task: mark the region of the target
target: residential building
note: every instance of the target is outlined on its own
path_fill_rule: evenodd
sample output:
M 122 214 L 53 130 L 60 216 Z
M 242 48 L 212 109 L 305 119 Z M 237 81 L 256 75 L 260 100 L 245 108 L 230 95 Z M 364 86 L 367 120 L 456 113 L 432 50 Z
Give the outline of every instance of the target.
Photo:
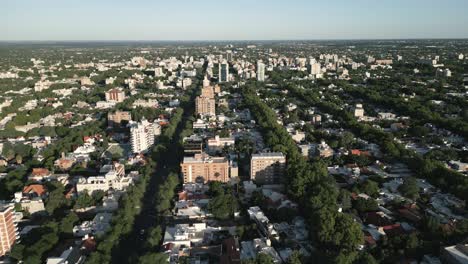
M 217 135 L 215 138 L 208 139 L 207 142 L 207 148 L 209 152 L 215 152 L 222 151 L 223 148 L 227 146 L 231 146 L 235 144 L 235 139 L 232 137 L 222 138 Z
M 311 62 L 309 65 L 309 73 L 313 75 L 317 75 L 321 73 L 321 64 L 317 62 Z
M 121 164 L 117 163 L 112 165 L 106 165 L 101 168 L 99 176 L 83 177 L 79 177 L 76 187 L 78 193 L 86 190 L 90 193 L 100 190 L 101 191 L 107 191 L 111 188 L 115 190 L 124 190 L 133 183 L 132 173 L 125 175 L 125 166 Z
M 4 256 L 4 255 L 10 251 L 15 242 L 17 238 L 17 229 L 16 224 L 14 221 L 14 211 L 12 206 L 8 205 L 0 204 L 0 257 Z
M 213 86 L 207 85 L 209 86 L 205 86 L 202 88 L 201 95 L 199 96 L 209 98 L 214 98 L 214 94 L 215 95 Z
M 230 178 L 229 175 L 229 165 L 228 160 L 224 157 L 212 157 L 204 153 L 200 153 L 202 154 L 197 154 L 193 157 L 185 157 L 181 164 L 181 168 L 183 175 L 184 183 L 201 182 L 217 181 L 224 182 L 228 182 Z
M 80 84 L 83 86 L 89 86 L 94 85 L 94 82 L 88 77 L 81 77 L 80 80 Z
M 263 82 L 265 81 L 265 68 L 266 66 L 260 59 L 257 63 L 257 80 Z
M 105 93 L 105 97 L 107 102 L 112 102 L 119 103 L 124 101 L 125 99 L 125 93 L 122 88 L 115 88 L 110 90 Z
M 364 117 L 364 110 L 362 104 L 356 104 L 356 106 L 354 108 L 354 115 L 355 117 L 360 118 Z
M 210 80 L 209 80 L 207 75 L 205 75 L 203 82 L 203 87 L 207 87 L 210 86 Z
M 229 66 L 228 62 L 224 60 L 220 63 L 219 64 L 219 75 L 218 79 L 219 83 L 228 82 L 229 80 Z
M 334 155 L 334 151 L 326 142 L 322 140 L 320 144 L 314 145 L 313 152 L 313 153 L 315 156 L 319 156 L 325 158 L 330 157 Z
M 253 154 L 251 158 L 250 169 L 250 178 L 258 184 L 277 184 L 281 183 L 283 177 L 285 172 L 286 162 L 286 158 L 284 154 L 279 152 L 267 152 L 265 153 Z
M 140 153 L 148 151 L 150 147 L 154 145 L 155 136 L 160 134 L 160 128 L 159 124 L 155 123 L 154 124 L 144 119 L 140 122 L 130 122 L 130 131 L 131 137 L 130 139 L 133 153 Z
M 131 113 L 127 111 L 116 111 L 114 112 L 108 112 L 108 117 L 107 115 L 108 121 L 108 125 L 111 127 L 113 127 L 117 125 L 121 125 L 121 122 L 124 121 L 128 122 L 132 120 L 131 117 Z
M 196 113 L 197 115 L 206 116 L 214 116 L 216 115 L 215 110 L 216 106 L 215 105 L 215 99 L 201 96 L 198 96 L 195 101 L 196 109 Z
M 188 156 L 196 154 L 199 154 L 203 152 L 203 138 L 194 135 L 190 136 L 183 139 L 184 153 L 187 157 Z
M 457 245 L 446 247 L 443 250 L 441 258 L 444 262 L 442 263 L 455 264 L 464 264 L 468 263 L 468 244 L 460 244 L 458 245 Z

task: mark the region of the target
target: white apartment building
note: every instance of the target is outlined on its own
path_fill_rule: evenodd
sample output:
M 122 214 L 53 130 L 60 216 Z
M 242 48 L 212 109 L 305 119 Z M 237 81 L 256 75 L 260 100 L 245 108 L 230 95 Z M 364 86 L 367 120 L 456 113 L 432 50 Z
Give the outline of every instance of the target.
M 103 175 L 88 177 L 80 177 L 76 186 L 77 192 L 81 192 L 86 190 L 90 193 L 97 191 L 107 191 L 111 188 L 115 190 L 124 190 L 133 183 L 133 178 L 125 175 L 125 166 L 119 163 L 112 165 L 106 165 L 102 167 L 100 171 Z
M 140 153 L 148 151 L 150 147 L 154 145 L 155 136 L 160 135 L 161 131 L 159 124 L 155 123 L 154 124 L 144 119 L 140 122 L 130 122 L 130 128 L 132 152 L 135 153 Z
M 263 82 L 265 81 L 265 67 L 266 67 L 264 63 L 261 60 L 257 62 L 257 80 Z
M 235 139 L 232 137 L 222 138 L 217 135 L 215 138 L 208 139 L 207 142 L 207 147 L 209 152 L 215 152 L 220 151 L 226 146 L 231 146 L 235 144 Z

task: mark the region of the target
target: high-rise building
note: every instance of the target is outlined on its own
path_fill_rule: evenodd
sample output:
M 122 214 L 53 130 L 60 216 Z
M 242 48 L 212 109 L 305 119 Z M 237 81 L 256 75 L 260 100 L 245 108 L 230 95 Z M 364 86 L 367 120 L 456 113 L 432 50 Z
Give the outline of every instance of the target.
M 107 102 L 114 102 L 119 103 L 124 101 L 125 99 L 125 92 L 120 88 L 115 88 L 110 90 L 105 93 L 105 97 Z
M 215 108 L 216 108 L 215 104 L 215 99 L 213 98 L 206 97 L 202 96 L 198 96 L 195 101 L 196 113 L 197 115 L 206 116 L 214 116 L 216 115 Z
M 203 82 L 203 87 L 207 87 L 210 86 L 210 80 L 209 80 L 207 75 L 205 75 Z
M 14 214 L 12 206 L 4 205 L 0 204 L 0 257 L 4 256 L 4 255 L 10 251 L 12 247 L 16 240 L 17 233 L 17 229 L 16 224 L 14 221 Z
M 200 97 L 214 98 L 214 87 L 212 86 L 205 86 L 207 87 L 203 87 L 201 93 Z
M 227 61 L 225 60 L 220 63 L 219 64 L 219 75 L 218 79 L 219 83 L 228 82 L 229 80 L 229 65 Z
M 281 180 L 284 175 L 286 166 L 286 159 L 285 155 L 279 152 L 269 152 L 265 153 L 253 154 L 251 158 L 250 169 L 250 176 L 252 180 L 259 184 L 277 184 L 281 183 Z
M 321 73 L 321 64 L 317 62 L 309 64 L 309 73 L 313 75 L 316 75 Z
M 130 122 L 130 128 L 131 140 L 130 138 L 133 153 L 139 153 L 146 152 L 154 143 L 155 136 L 160 135 L 161 131 L 159 124 L 156 123 L 154 124 L 144 119 L 140 122 Z
M 257 63 L 257 80 L 263 82 L 265 81 L 265 65 L 260 59 Z
M 232 61 L 233 59 L 233 54 L 232 50 L 227 50 L 226 53 L 226 58 L 228 62 Z
M 182 173 L 183 173 L 184 183 L 195 182 L 201 182 L 205 183 L 211 181 L 228 182 L 230 178 L 229 175 L 229 164 L 228 160 L 224 157 L 212 157 L 204 153 L 200 153 L 202 154 L 197 154 L 193 157 L 185 157 L 182 163 L 180 164 Z

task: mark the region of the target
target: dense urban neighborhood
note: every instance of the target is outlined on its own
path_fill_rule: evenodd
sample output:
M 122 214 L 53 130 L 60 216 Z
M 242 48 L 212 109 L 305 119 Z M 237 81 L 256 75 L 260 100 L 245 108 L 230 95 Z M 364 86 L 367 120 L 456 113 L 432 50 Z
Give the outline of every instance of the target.
M 468 40 L 437 40 L 188 42 L 0 43 L 0 263 L 52 264 L 79 263 L 97 264 L 110 263 L 232 264 L 305 263 L 376 263 L 467 264 L 468 257 Z

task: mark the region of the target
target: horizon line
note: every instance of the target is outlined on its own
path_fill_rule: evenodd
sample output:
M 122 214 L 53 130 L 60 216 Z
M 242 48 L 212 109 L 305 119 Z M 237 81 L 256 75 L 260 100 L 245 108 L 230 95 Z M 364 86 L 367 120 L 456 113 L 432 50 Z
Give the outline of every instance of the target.
M 256 42 L 254 41 L 263 42 L 268 42 L 291 41 L 388 41 L 392 40 L 396 41 L 411 40 L 468 40 L 468 37 L 417 37 L 415 38 L 327 38 L 319 39 L 321 38 L 313 39 L 215 39 L 211 40 L 205 39 L 181 39 L 141 40 L 136 39 L 134 40 L 129 39 L 127 40 L 123 39 L 119 40 L 120 39 L 113 40 L 109 39 L 95 40 L 65 40 L 67 39 L 59 40 L 0 40 L 0 43 L 31 43 L 70 42 L 136 42 Z

